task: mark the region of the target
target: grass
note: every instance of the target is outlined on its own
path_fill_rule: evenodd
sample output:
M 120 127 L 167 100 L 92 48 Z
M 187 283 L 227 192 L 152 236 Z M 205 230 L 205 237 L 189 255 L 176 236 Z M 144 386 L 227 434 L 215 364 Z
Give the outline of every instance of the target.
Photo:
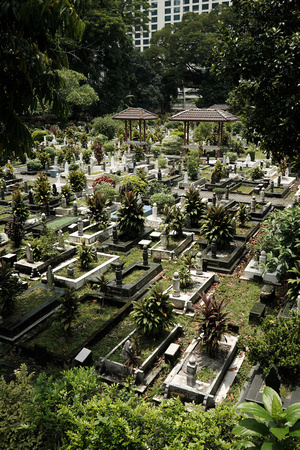
M 256 223 L 258 222 L 246 222 L 244 226 L 238 225 L 236 228 L 236 234 L 241 235 L 245 234 L 246 233 L 253 227 L 258 224 Z
M 15 311 L 9 316 L 5 319 L 10 322 L 14 322 L 22 318 L 26 314 L 35 309 L 44 303 L 52 298 L 54 294 L 53 291 L 41 288 L 42 287 L 38 287 L 33 290 L 18 297 L 15 302 Z
M 53 229 L 59 229 L 60 227 L 69 223 L 70 224 L 76 222 L 76 219 L 73 217 L 71 218 L 67 216 L 65 216 L 63 217 L 58 219 L 52 220 L 54 221 L 47 222 L 47 227 Z
M 125 284 L 132 283 L 138 279 L 139 277 L 145 273 L 145 269 L 139 268 L 134 268 L 129 274 L 122 278 L 122 283 Z
M 44 325 L 41 332 L 33 339 L 29 342 L 30 348 L 36 344 L 40 345 L 46 348 L 49 353 L 53 353 L 69 358 L 75 350 L 93 333 L 115 313 L 117 309 L 115 306 L 106 305 L 102 308 L 96 301 L 87 301 L 84 303 L 79 305 L 79 313 L 74 324 L 72 333 L 69 335 L 65 334 L 60 324 L 59 318 L 58 316 L 46 329 Z
M 197 376 L 197 380 L 201 380 L 203 382 L 211 382 L 216 374 L 216 371 L 213 370 L 206 366 L 204 366 L 198 371 Z
M 61 269 L 55 272 L 55 275 L 68 278 L 76 279 L 82 276 L 88 272 L 89 271 L 106 262 L 110 259 L 110 257 L 102 255 L 100 257 L 99 255 L 97 261 L 91 263 L 88 269 L 83 269 L 81 268 L 79 259 L 77 259 L 75 263 L 72 264 L 74 268 L 74 273 L 73 277 L 68 276 L 68 269 L 69 265 L 65 266 Z
M 232 191 L 232 193 L 241 192 L 243 194 L 250 194 L 253 190 L 254 189 L 253 186 L 243 185 L 242 185 L 236 189 Z

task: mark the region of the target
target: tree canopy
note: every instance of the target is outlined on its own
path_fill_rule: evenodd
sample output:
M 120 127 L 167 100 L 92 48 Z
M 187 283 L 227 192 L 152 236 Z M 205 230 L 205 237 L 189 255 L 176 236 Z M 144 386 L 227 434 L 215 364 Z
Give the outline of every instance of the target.
M 81 17 L 87 0 L 48 0 L 44 1 L 0 0 L 0 56 L 1 60 L 0 73 L 0 152 L 8 154 L 21 153 L 30 149 L 32 142 L 31 136 L 23 121 L 23 115 L 36 109 L 38 104 L 42 106 L 49 103 L 55 113 L 64 114 L 68 109 L 67 101 L 59 94 L 61 82 L 57 69 L 67 65 L 67 58 L 61 47 L 60 42 L 57 38 L 57 33 L 74 38 L 80 39 L 84 30 L 84 24 Z
M 261 142 L 263 148 L 274 157 L 279 159 L 288 155 L 295 155 L 298 151 L 300 140 L 299 130 L 300 98 L 299 82 L 300 76 L 300 3 L 296 0 L 260 0 L 253 2 L 246 0 L 233 0 L 232 9 L 236 19 L 230 28 L 224 27 L 215 50 L 215 72 L 221 77 L 231 80 L 239 85 L 231 95 L 232 112 L 242 116 L 252 136 Z

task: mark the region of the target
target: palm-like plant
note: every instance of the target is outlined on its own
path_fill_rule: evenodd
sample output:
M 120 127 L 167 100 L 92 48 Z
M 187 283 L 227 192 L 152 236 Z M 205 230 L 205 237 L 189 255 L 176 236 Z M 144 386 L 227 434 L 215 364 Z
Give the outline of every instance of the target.
M 108 202 L 104 194 L 99 192 L 95 191 L 95 193 L 88 197 L 86 201 L 86 202 L 89 207 L 90 212 L 93 219 L 101 225 L 101 228 L 105 228 L 108 224 L 108 220 L 107 216 L 105 212 L 105 207 L 107 206 Z
M 229 245 L 233 238 L 234 234 L 234 228 L 232 225 L 232 213 L 228 212 L 224 207 L 219 204 L 215 205 L 207 206 L 206 216 L 202 220 L 200 223 L 201 224 L 200 231 L 200 235 L 207 239 L 210 244 L 213 239 L 216 240 L 218 247 L 222 249 Z
M 78 316 L 79 301 L 76 295 L 75 296 L 75 291 L 66 287 L 64 297 L 61 298 L 60 303 L 61 301 L 61 306 L 58 312 L 59 317 L 61 325 L 63 329 L 67 334 L 71 334 L 73 325 L 74 325 L 76 317 Z
M 91 264 L 97 257 L 92 247 L 86 245 L 86 241 L 87 240 L 83 239 L 82 244 L 79 248 L 79 257 L 80 265 L 82 269 L 88 269 Z
M 16 298 L 22 291 L 22 286 L 18 279 L 14 274 L 13 269 L 9 263 L 2 261 L 0 265 L 0 314 L 4 316 L 9 315 L 13 311 L 14 307 L 14 302 Z
M 12 210 L 14 214 L 16 214 L 20 222 L 23 223 L 27 220 L 30 214 L 28 205 L 25 201 L 24 195 L 22 194 L 20 190 L 17 190 L 12 196 Z
M 203 305 L 198 309 L 198 314 L 201 314 L 199 332 L 203 333 L 202 338 L 202 345 L 206 350 L 209 356 L 213 358 L 217 356 L 219 341 L 223 338 L 224 334 L 228 320 L 228 313 L 224 311 L 226 307 L 229 302 L 224 300 L 218 302 L 212 294 L 208 296 L 204 293 L 199 294 L 203 303 Z
M 138 236 L 144 229 L 145 216 L 143 210 L 143 203 L 138 201 L 136 194 L 132 191 L 125 191 L 122 197 L 122 204 L 121 208 L 117 212 L 118 219 L 117 220 L 117 225 L 120 231 L 130 238 Z
M 240 226 L 244 226 L 246 221 L 250 220 L 251 215 L 247 207 L 244 203 L 240 203 L 237 215 L 239 223 L 242 225 Z
M 290 279 L 289 277 L 288 281 L 288 285 L 289 289 L 287 293 L 289 297 L 290 297 L 292 301 L 296 301 L 297 298 L 300 293 L 300 260 L 296 261 L 295 260 L 295 264 L 293 268 L 288 270 L 287 273 L 288 273 L 292 274 Z
M 183 225 L 185 221 L 186 216 L 184 211 L 182 211 L 179 207 L 175 205 L 170 208 L 167 204 L 164 209 L 163 213 L 165 217 L 164 222 L 164 231 L 168 236 L 172 230 L 173 231 L 174 231 L 176 236 L 180 238 L 183 234 Z
M 34 183 L 33 189 L 35 201 L 39 203 L 45 210 L 46 214 L 50 213 L 49 212 L 49 203 L 51 196 L 51 185 L 49 181 L 48 176 L 44 173 L 39 173 Z
M 161 284 L 157 284 L 150 287 L 150 295 L 140 301 L 133 301 L 133 308 L 131 315 L 137 327 L 137 330 L 143 334 L 157 335 L 174 322 L 173 304 L 170 300 L 168 294 L 164 293 Z
M 190 217 L 192 227 L 198 227 L 199 225 L 199 221 L 203 214 L 205 207 L 203 202 L 202 204 L 202 199 L 198 190 L 191 186 L 185 194 L 186 201 L 185 204 L 185 208 L 187 213 Z

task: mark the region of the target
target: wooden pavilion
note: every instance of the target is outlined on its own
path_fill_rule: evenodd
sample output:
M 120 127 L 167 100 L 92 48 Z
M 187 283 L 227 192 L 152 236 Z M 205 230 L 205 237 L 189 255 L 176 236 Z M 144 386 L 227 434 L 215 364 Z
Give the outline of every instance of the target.
M 142 108 L 128 108 L 116 114 L 111 117 L 116 120 L 121 120 L 125 122 L 125 142 L 131 145 L 141 145 L 143 146 L 147 144 L 146 139 L 146 120 L 155 120 L 159 117 L 157 115 Z M 139 126 L 139 141 L 132 141 L 132 122 L 138 122 Z M 128 121 L 129 123 L 129 140 L 128 137 Z M 141 139 L 143 135 L 143 140 Z
M 212 108 L 206 109 L 200 109 L 196 107 L 191 108 L 186 110 L 178 113 L 171 117 L 169 120 L 176 121 L 184 121 L 184 145 L 186 148 L 189 144 L 189 131 L 190 123 L 193 122 L 197 123 L 202 122 L 215 122 L 219 124 L 218 133 L 218 147 L 221 147 L 223 138 L 223 126 L 224 122 L 233 122 L 239 120 L 239 118 L 229 113 L 223 109 L 216 109 Z

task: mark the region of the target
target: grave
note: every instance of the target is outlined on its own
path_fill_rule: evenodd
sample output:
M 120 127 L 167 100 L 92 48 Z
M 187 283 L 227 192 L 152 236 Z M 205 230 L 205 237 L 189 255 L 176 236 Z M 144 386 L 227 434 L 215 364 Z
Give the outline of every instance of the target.
M 113 224 L 108 225 L 105 229 L 97 230 L 97 223 L 92 224 L 84 227 L 84 223 L 81 219 L 77 219 L 77 230 L 69 234 L 68 240 L 75 243 L 80 244 L 84 238 L 87 245 L 90 245 L 98 241 L 103 242 L 107 240 L 113 228 Z
M 153 230 L 153 229 L 149 227 L 145 227 L 143 232 L 134 238 L 130 239 L 123 233 L 119 234 L 116 229 L 116 236 L 113 235 L 103 242 L 103 245 L 108 246 L 109 250 L 111 251 L 124 253 L 128 253 L 132 248 L 138 244 L 138 242 L 144 239 L 147 239 L 150 234 Z
M 174 244 L 172 249 L 166 247 L 164 244 L 162 239 L 151 247 L 149 250 L 150 255 L 154 258 L 160 260 L 158 259 L 163 259 L 172 260 L 182 252 L 193 242 L 194 238 L 194 233 L 184 232 L 182 239 L 178 239 L 178 243 L 176 246 L 176 242 L 174 238 Z M 173 232 L 171 232 L 169 237 L 175 236 Z
M 235 268 L 238 264 L 247 251 L 245 242 L 232 241 L 228 250 L 217 250 L 215 256 L 214 256 L 211 245 L 202 251 L 203 263 L 203 269 L 206 271 L 215 271 L 221 273 L 232 273 Z

